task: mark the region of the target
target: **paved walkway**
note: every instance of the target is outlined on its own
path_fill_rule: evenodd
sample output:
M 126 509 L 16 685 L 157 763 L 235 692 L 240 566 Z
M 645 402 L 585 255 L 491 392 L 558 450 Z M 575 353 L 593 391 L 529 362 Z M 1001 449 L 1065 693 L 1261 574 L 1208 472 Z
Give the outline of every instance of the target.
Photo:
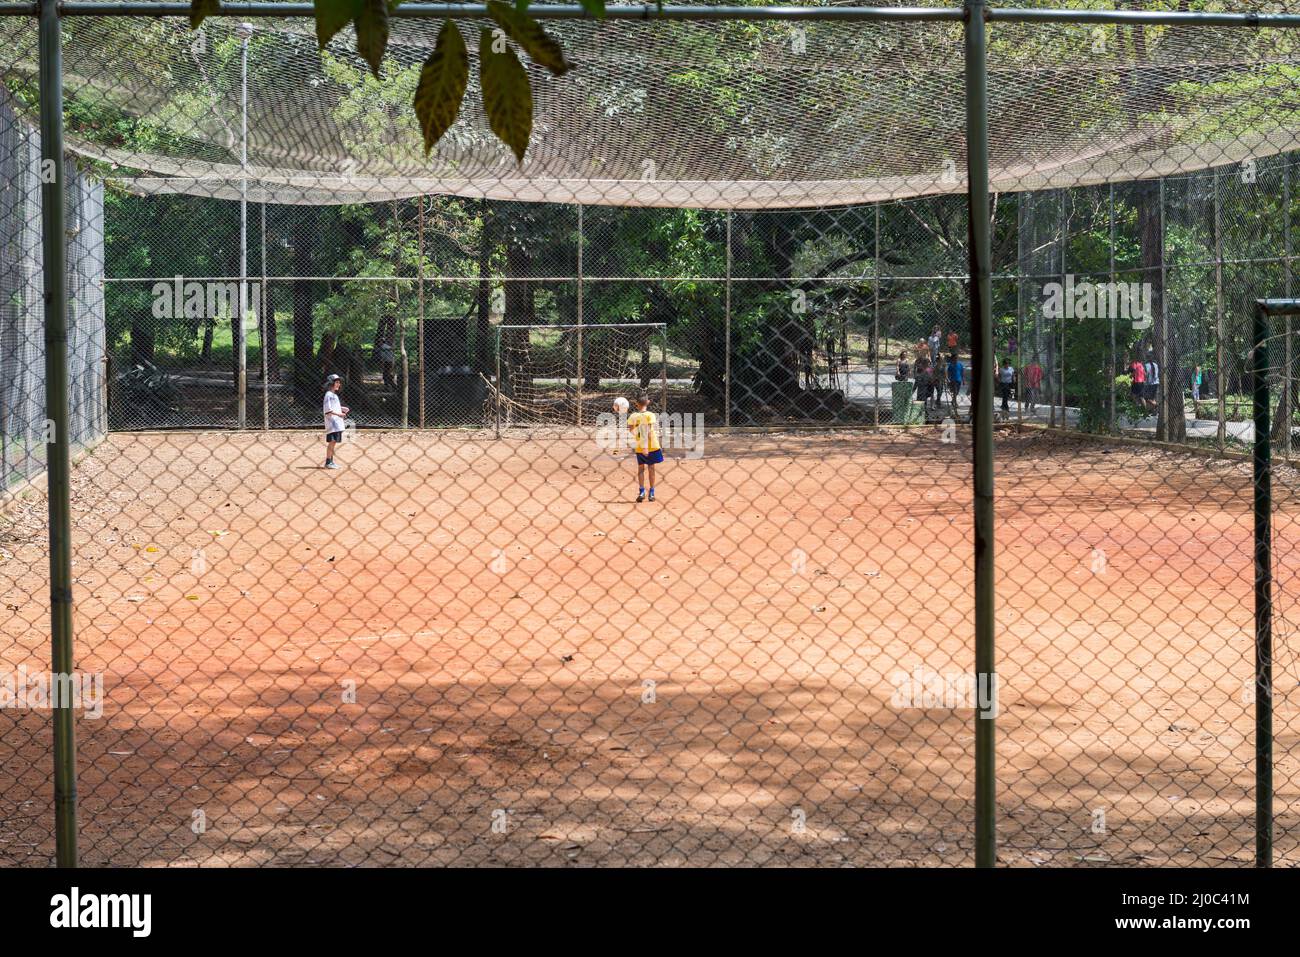
M 858 369 L 841 375 L 847 399 L 869 409 L 877 403 L 883 408 L 890 408 L 892 399 L 892 386 L 895 380 L 893 364 L 878 369 Z M 1014 401 L 1011 405 L 1010 419 L 1046 425 L 1052 421 L 1050 407 L 1041 404 L 1031 413 L 1027 407 L 1020 409 Z M 1189 416 L 1187 420 L 1187 436 L 1213 439 L 1217 437 L 1217 420 L 1193 418 Z M 1252 422 L 1230 422 L 1224 426 L 1228 439 L 1247 444 L 1253 443 L 1254 430 Z M 1156 416 L 1149 416 L 1135 422 L 1122 421 L 1121 426 L 1126 430 L 1156 433 Z M 1080 410 L 1072 407 L 1056 408 L 1055 422 L 1069 426 L 1077 425 Z M 958 399 L 958 416 L 963 417 L 969 414 L 970 398 L 962 394 Z M 995 411 L 1000 411 L 1000 403 L 995 398 Z

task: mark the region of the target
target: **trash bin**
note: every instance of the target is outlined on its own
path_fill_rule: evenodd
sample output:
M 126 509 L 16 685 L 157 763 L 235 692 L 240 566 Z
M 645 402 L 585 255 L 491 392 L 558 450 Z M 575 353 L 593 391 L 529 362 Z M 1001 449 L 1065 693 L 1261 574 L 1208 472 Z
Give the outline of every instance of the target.
M 891 423 L 896 424 L 918 424 L 924 422 L 924 414 L 920 404 L 912 400 L 916 384 L 910 380 L 897 380 L 892 383 L 892 412 Z

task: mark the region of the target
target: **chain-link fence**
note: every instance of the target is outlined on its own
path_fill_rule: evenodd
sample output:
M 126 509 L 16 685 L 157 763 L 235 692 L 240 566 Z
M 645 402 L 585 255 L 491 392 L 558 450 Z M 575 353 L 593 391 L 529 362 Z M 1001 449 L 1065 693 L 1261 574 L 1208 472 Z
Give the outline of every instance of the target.
M 532 68 L 536 137 L 522 166 L 500 150 L 476 101 L 428 159 L 407 107 L 441 24 L 394 15 L 385 72 L 369 77 L 344 32 L 319 55 L 305 16 L 235 21 L 69 15 L 62 26 L 71 469 L 60 471 L 60 434 L 31 438 L 47 417 L 42 327 L 61 343 L 41 281 L 40 224 L 53 210 L 41 153 L 38 31 L 21 12 L 3 13 L 0 240 L 23 252 L 0 265 L 6 500 L 0 541 L 1 861 L 32 865 L 69 852 L 67 777 L 76 769 L 80 859 L 87 864 L 988 864 L 987 840 L 1002 864 L 1169 866 L 1251 863 L 1264 832 L 1279 863 L 1298 860 L 1293 528 L 1294 319 L 1272 315 L 1264 384 L 1273 421 L 1274 685 L 1261 684 L 1251 348 L 1255 299 L 1292 296 L 1293 24 L 989 23 L 987 157 L 975 146 L 986 112 L 965 86 L 967 24 L 939 9 L 893 22 L 837 7 L 840 23 L 765 10 L 645 23 L 546 20 L 577 66 L 559 79 Z M 1258 765 L 1271 758 L 1274 824 L 1257 818 Z M 965 191 L 985 177 L 992 197 L 986 236 Z M 1272 707 L 1273 738 L 1259 737 L 1260 689 Z
M 728 212 L 536 205 L 531 212 L 545 255 L 492 234 L 492 222 L 513 222 L 521 204 L 428 199 L 326 209 L 306 206 L 257 207 L 250 218 L 248 300 L 246 426 L 276 428 L 315 425 L 319 379 L 336 370 L 364 391 L 368 425 L 484 425 L 478 377 L 495 375 L 493 328 L 505 320 L 556 325 L 662 322 L 671 330 L 675 397 L 719 425 L 882 424 L 969 416 L 969 382 L 946 381 L 949 354 L 970 365 L 964 262 L 944 241 L 965 214 L 959 201 L 941 197 L 819 210 Z M 1289 285 L 1292 155 L 1285 154 L 1154 181 L 1013 194 L 998 206 L 999 232 L 1010 242 L 997 265 L 997 351 L 1012 363 L 1014 379 L 1005 413 L 1018 421 L 1244 449 L 1250 440 L 1245 358 L 1252 301 Z M 178 235 L 158 197 L 121 196 L 110 206 L 110 230 L 134 237 L 104 275 L 114 377 L 112 420 L 118 428 L 238 427 L 240 407 L 232 321 L 240 291 L 237 203 L 188 197 L 186 215 L 205 230 L 197 242 Z M 1156 265 L 1141 265 L 1137 210 L 1151 201 L 1163 251 Z M 361 244 L 326 255 L 314 237 L 343 227 Z M 1278 365 L 1278 413 L 1294 398 L 1292 362 Z M 1156 305 L 1170 318 L 1164 363 L 1157 358 L 1153 328 Z M 693 239 L 688 265 L 705 270 L 672 269 L 670 242 Z M 893 406 L 902 359 L 914 407 Z M 1293 437 L 1280 413 L 1276 436 L 1288 455 Z M 944 399 L 922 402 L 937 372 Z M 469 213 L 457 237 L 437 226 Z M 1082 315 L 1095 291 L 1104 301 L 1099 313 Z M 659 244 L 628 241 L 637 234 L 662 237 Z M 1168 401 L 1171 423 L 1157 413 Z

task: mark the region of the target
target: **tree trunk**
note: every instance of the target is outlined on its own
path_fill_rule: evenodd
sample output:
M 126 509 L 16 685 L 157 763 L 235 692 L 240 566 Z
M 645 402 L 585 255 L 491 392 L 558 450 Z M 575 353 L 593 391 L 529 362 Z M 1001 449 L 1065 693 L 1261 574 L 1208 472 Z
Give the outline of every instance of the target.
M 1155 360 L 1159 364 L 1160 384 L 1158 397 L 1156 436 L 1159 441 L 1185 442 L 1186 430 L 1176 336 L 1165 309 L 1163 227 L 1160 180 L 1144 180 L 1135 184 L 1134 194 L 1143 281 L 1151 283 L 1153 324 L 1152 332 Z M 1138 123 L 1143 112 L 1150 109 L 1150 99 L 1165 100 L 1164 89 L 1151 89 L 1151 84 L 1161 82 L 1159 75 L 1146 71 L 1138 71 L 1131 79 L 1129 106 L 1133 123 Z M 1143 24 L 1132 27 L 1134 60 L 1139 63 L 1147 61 L 1147 36 Z M 1130 6 L 1138 10 L 1137 0 L 1131 0 Z
M 491 255 L 493 247 L 493 212 L 488 200 L 481 200 L 480 207 L 482 221 L 478 257 L 478 279 L 476 293 L 475 368 L 482 374 L 492 376 L 494 369 L 494 344 L 492 340 L 490 320 L 490 302 L 491 294 L 490 281 Z
M 769 338 L 764 359 L 764 375 L 771 395 L 763 397 L 769 405 L 778 396 L 791 400 L 796 399 L 800 391 L 800 355 L 807 330 L 805 323 L 810 321 L 809 313 L 797 314 L 793 311 L 793 301 L 789 294 L 794 288 L 790 281 L 792 271 L 794 242 L 790 232 L 788 213 L 778 213 L 768 217 L 769 227 L 764 236 L 767 261 L 773 266 L 773 274 L 779 278 L 782 300 L 775 308 L 777 313 L 769 318 Z
M 652 375 L 651 360 L 650 330 L 643 330 L 640 352 L 639 371 L 639 381 L 642 392 L 648 392 Z
M 312 308 L 314 303 L 314 282 L 297 278 L 292 284 L 293 332 L 293 383 L 296 397 L 310 410 L 321 385 L 315 367 L 314 321 Z M 316 228 L 317 212 L 312 206 L 300 206 L 295 209 L 293 262 L 296 274 L 302 276 L 311 275 Z
M 333 334 L 327 333 L 322 336 L 319 355 L 316 364 L 319 374 L 315 377 L 323 382 L 324 376 L 330 373 L 325 370 L 332 370 L 335 359 L 336 338 Z
M 502 384 L 502 392 L 512 397 L 520 386 L 531 392 L 532 383 L 529 356 L 529 330 L 515 328 L 502 338 L 504 348 L 508 341 L 509 369 L 503 355 L 502 367 L 506 382 Z M 535 308 L 533 282 L 520 279 L 505 283 L 505 324 L 526 326 L 535 324 Z M 528 276 L 532 256 L 520 243 L 511 241 L 506 245 L 507 278 Z
M 136 364 L 151 363 L 155 362 L 155 331 L 152 324 L 158 322 L 148 310 L 138 310 L 133 318 L 131 328 L 131 351 L 132 363 Z
M 1284 381 L 1280 387 L 1281 393 L 1278 398 L 1271 427 L 1271 436 L 1273 443 L 1284 443 L 1291 418 L 1297 408 L 1294 399 L 1296 390 L 1289 387 L 1289 382 Z
M 1151 302 L 1153 318 L 1152 335 L 1155 359 L 1159 367 L 1160 385 L 1157 396 L 1157 414 L 1156 437 L 1159 441 L 1181 442 L 1186 440 L 1186 427 L 1179 364 L 1179 352 L 1175 330 L 1167 314 L 1164 283 L 1164 253 L 1162 239 L 1161 191 L 1159 179 L 1136 183 L 1135 200 L 1143 282 L 1150 282 L 1152 290 Z
M 278 351 L 278 329 L 276 321 L 272 290 L 268 287 L 263 290 L 265 315 L 264 320 L 264 341 L 263 346 L 266 351 L 266 365 L 268 378 L 272 381 L 278 380 L 280 369 L 280 359 Z
M 1270 364 L 1285 369 L 1278 387 L 1279 391 L 1271 425 L 1271 440 L 1282 447 L 1286 441 L 1287 432 L 1291 425 L 1291 420 L 1296 408 L 1296 395 L 1297 391 L 1294 387 L 1294 355 L 1292 355 L 1292 364 L 1288 366 L 1286 359 L 1289 343 L 1289 335 L 1274 344 L 1274 356 Z M 1286 329 L 1291 331 L 1292 325 L 1290 317 L 1285 317 Z
M 244 304 L 239 298 L 247 293 L 247 287 L 241 287 L 236 279 L 234 283 L 234 295 L 230 300 L 231 307 L 229 321 L 231 339 L 230 370 L 232 374 L 233 391 L 237 393 L 239 380 L 240 338 Z M 228 266 L 226 275 L 238 277 L 241 266 L 239 245 L 237 241 L 228 252 Z M 236 234 L 239 230 L 238 223 L 236 223 Z

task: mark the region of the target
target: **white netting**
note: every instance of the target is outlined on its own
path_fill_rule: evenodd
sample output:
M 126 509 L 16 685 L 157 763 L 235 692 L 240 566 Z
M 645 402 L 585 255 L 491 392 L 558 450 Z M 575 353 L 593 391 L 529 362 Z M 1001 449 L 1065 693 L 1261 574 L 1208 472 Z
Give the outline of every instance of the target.
M 16 118 L 6 102 L 0 99 L 0 493 L 44 471 L 46 435 L 43 256 L 40 229 L 40 136 Z M 68 281 L 69 412 L 72 441 L 78 446 L 91 446 L 107 432 L 105 376 L 105 306 L 102 279 L 104 264 L 104 227 L 103 186 L 68 163 L 66 174 L 66 218 Z
M 410 102 L 420 64 L 432 48 L 440 20 L 396 21 L 382 80 L 372 79 L 354 53 L 349 29 L 319 55 L 308 19 L 260 19 L 250 44 L 247 169 L 240 165 L 240 50 L 231 19 L 209 19 L 197 35 L 180 19 L 71 18 L 64 24 L 69 147 L 102 163 L 104 172 L 135 192 L 203 195 L 275 203 L 350 203 L 432 194 L 612 205 L 730 208 L 813 207 L 964 190 L 965 167 L 962 32 L 958 23 L 549 21 L 576 68 L 560 79 L 530 66 L 536 111 L 532 146 L 521 168 L 489 131 L 479 103 L 476 56 L 479 21 L 458 22 L 471 50 L 471 81 L 461 118 L 429 159 L 424 157 Z M 1080 27 L 998 24 L 990 29 L 991 173 L 994 190 L 1042 189 L 1165 175 L 1293 149 L 1297 144 L 1296 40 L 1289 31 L 1194 27 Z M 0 32 L 12 56 L 7 79 L 30 105 L 36 67 L 34 21 L 8 17 Z
M 615 398 L 622 397 L 631 402 L 639 395 L 647 395 L 652 408 L 663 408 L 669 373 L 666 328 L 663 324 L 633 324 L 606 323 L 580 326 L 498 326 L 499 390 L 488 381 L 489 403 L 495 406 L 491 416 L 502 425 L 586 425 L 612 410 Z

